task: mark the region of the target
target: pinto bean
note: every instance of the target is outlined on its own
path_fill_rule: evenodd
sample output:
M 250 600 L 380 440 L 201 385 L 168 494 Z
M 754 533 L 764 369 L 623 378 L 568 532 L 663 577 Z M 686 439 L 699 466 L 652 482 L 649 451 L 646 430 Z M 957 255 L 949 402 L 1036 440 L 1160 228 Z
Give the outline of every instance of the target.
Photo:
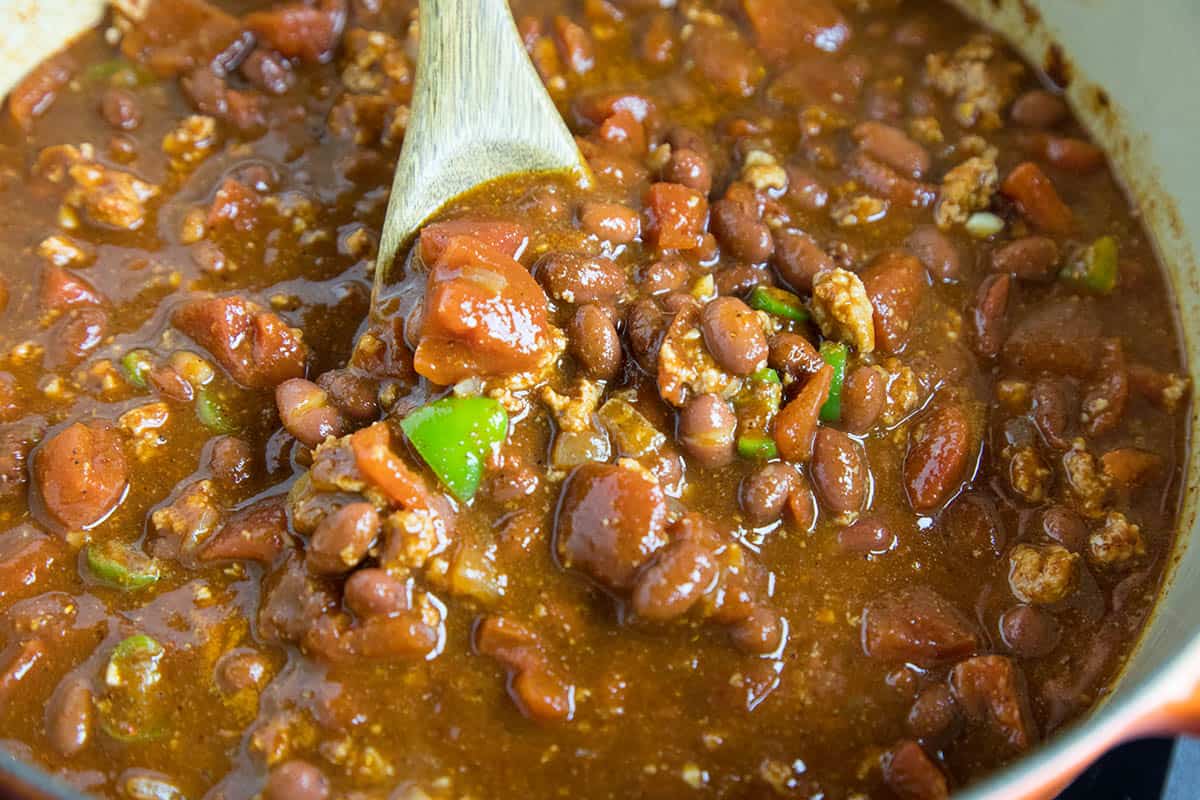
M 805 379 L 819 371 L 825 363 L 816 348 L 804 337 L 799 334 L 784 331 L 771 338 L 769 346 L 768 364 L 782 375 L 797 380 Z
M 936 406 L 911 430 L 903 467 L 905 490 L 913 510 L 922 513 L 933 511 L 945 504 L 957 491 L 965 477 L 970 453 L 970 424 L 963 408 L 956 403 L 946 402 Z
M 712 468 L 724 466 L 733 461 L 737 418 L 727 402 L 714 394 L 702 394 L 691 398 L 680 411 L 678 427 L 678 438 L 685 451 L 700 464 Z
M 351 611 L 361 618 L 372 616 L 387 616 L 410 608 L 408 589 L 404 582 L 394 577 L 385 570 L 378 568 L 358 569 L 350 575 L 345 584 L 343 598 L 346 605 Z
M 120 130 L 129 131 L 136 129 L 141 123 L 143 116 L 140 106 L 135 96 L 127 90 L 115 87 L 107 88 L 101 98 L 101 113 L 109 125 Z
M 1065 506 L 1059 505 L 1052 505 L 1042 513 L 1041 520 L 1042 530 L 1048 538 L 1060 544 L 1069 551 L 1073 553 L 1082 553 L 1086 547 L 1090 533 L 1086 524 L 1081 516 L 1073 510 Z
M 962 274 L 961 257 L 957 248 L 945 233 L 934 225 L 921 225 L 914 229 L 905 241 L 905 245 L 920 261 L 929 273 L 937 280 L 943 282 L 956 282 Z
M 1060 258 L 1058 246 L 1053 239 L 1043 236 L 1028 236 L 1010 242 L 992 251 L 991 263 L 992 269 L 997 272 L 1009 273 L 1020 279 L 1038 281 L 1053 280 Z
M 1049 446 L 1061 449 L 1068 449 L 1071 443 L 1072 421 L 1075 416 L 1076 404 L 1068 387 L 1064 381 L 1051 378 L 1043 378 L 1036 382 L 1031 391 L 1031 416 L 1038 430 Z
M 816 521 L 817 515 L 817 502 L 811 483 L 807 477 L 797 474 L 793 487 L 788 496 L 785 511 L 786 517 L 789 523 L 794 529 L 804 532 L 811 531 Z
M 797 230 L 782 229 L 775 232 L 775 250 L 773 263 L 781 278 L 796 291 L 807 293 L 812 291 L 813 279 L 818 273 L 834 268 L 834 263 L 827 253 L 807 234 Z
M 910 138 L 906 133 L 895 127 L 875 121 L 859 123 L 852 131 L 851 135 L 863 150 L 873 157 L 911 178 L 920 178 L 929 169 L 931 159 L 925 148 Z
M 715 283 L 718 294 L 722 296 L 746 296 L 758 285 L 774 286 L 774 279 L 770 272 L 761 265 L 742 263 L 736 263 L 718 270 L 715 274 Z
M 673 148 L 669 161 L 663 170 L 663 180 L 687 186 L 706 195 L 712 190 L 712 170 L 708 160 L 705 156 L 698 152 L 689 148 Z
M 748 375 L 762 367 L 768 356 L 767 340 L 756 312 L 739 299 L 732 297 L 717 297 L 702 309 L 700 324 L 706 346 L 720 366 L 729 372 L 739 375 Z
M 924 269 L 915 257 L 901 251 L 885 251 L 860 275 L 874 311 L 873 317 L 876 347 L 883 352 L 893 354 L 902 352 L 907 343 L 914 320 L 928 280 Z
M 810 212 L 819 212 L 828 205 L 829 193 L 825 186 L 814 176 L 804 168 L 794 165 L 789 165 L 786 169 L 788 180 L 787 197 L 798 205 L 802 210 Z
M 619 337 L 611 319 L 599 305 L 589 303 L 578 308 L 568 329 L 568 334 L 571 353 L 577 358 L 585 373 L 591 378 L 597 380 L 610 380 L 617 375 L 621 367 L 622 353 Z
M 1010 110 L 1011 119 L 1019 125 L 1035 128 L 1052 128 L 1068 116 L 1068 106 L 1061 97 L 1043 89 L 1033 89 L 1025 92 L 1016 98 Z
M 532 271 L 550 296 L 559 301 L 576 304 L 612 301 L 626 289 L 627 280 L 624 271 L 616 264 L 605 259 L 595 258 L 580 253 L 562 252 L 551 252 L 541 257 L 535 264 Z
M 46 708 L 46 733 L 54 749 L 61 755 L 68 758 L 77 754 L 87 745 L 91 735 L 93 693 L 86 681 L 74 676 L 68 676 L 56 689 Z
M 330 436 L 336 437 L 345 434 L 349 427 L 348 421 L 329 401 L 327 393 L 316 384 L 303 378 L 292 378 L 280 383 L 275 390 L 276 404 L 284 428 L 298 440 L 310 447 L 314 447 Z
M 734 624 L 731 630 L 731 637 L 734 645 L 744 652 L 757 655 L 765 655 L 778 649 L 782 636 L 782 621 L 777 611 L 768 607 L 759 605 L 754 607 L 748 615 Z
M 1021 604 L 1008 609 L 1001 617 L 999 625 L 1003 641 L 1013 654 L 1022 658 L 1040 658 L 1050 654 L 1057 647 L 1061 634 L 1061 626 L 1050 612 L 1035 606 Z
M 1082 401 L 1081 418 L 1086 433 L 1093 438 L 1115 430 L 1120 423 L 1127 407 L 1130 393 L 1130 378 L 1121 338 L 1111 337 L 1102 340 L 1100 361 L 1098 367 L 1098 379 L 1090 385 Z
M 60 524 L 72 529 L 86 529 L 105 519 L 122 499 L 126 491 L 128 470 L 119 436 L 113 428 L 101 421 L 85 423 L 75 423 L 60 431 L 42 445 L 34 458 L 34 472 L 45 508 Z
M 202 545 L 200 561 L 218 561 L 228 559 L 241 559 L 257 561 L 268 566 L 280 555 L 288 539 L 287 517 L 282 498 L 275 497 L 261 500 L 235 512 L 225 524 Z
M 847 435 L 834 429 L 822 426 L 817 429 L 814 441 L 811 470 L 812 478 L 818 497 L 823 506 L 836 514 L 859 512 L 862 508 L 868 487 L 869 475 L 864 456 L 859 445 Z
M 976 649 L 978 642 L 976 630 L 970 621 L 955 605 L 927 586 L 917 585 L 889 593 L 867 606 L 863 615 L 863 644 L 868 656 L 891 662 L 911 662 L 919 666 L 930 667 L 967 656 Z
M 1053 183 L 1035 163 L 1023 162 L 1012 170 L 1001 184 L 1001 191 L 1013 200 L 1023 215 L 1036 227 L 1046 232 L 1061 235 L 1070 233 L 1074 223 L 1072 210 L 1062 201 Z
M 924 740 L 936 738 L 953 731 L 960 722 L 961 713 L 950 689 L 945 683 L 936 683 L 923 690 L 918 696 L 910 710 L 906 720 L 909 731 L 915 736 Z
M 374 379 L 359 375 L 349 369 L 337 369 L 325 372 L 317 380 L 317 385 L 328 394 L 328 399 L 346 416 L 358 422 L 373 422 L 379 414 L 378 393 L 378 384 Z
M 858 435 L 865 434 L 873 427 L 886 405 L 886 381 L 881 370 L 872 366 L 862 365 L 852 370 L 845 378 L 842 393 L 842 423 L 848 432 Z
M 259 652 L 246 648 L 239 648 L 227 652 L 218 660 L 215 671 L 216 682 L 222 691 L 231 694 L 248 690 L 261 690 L 269 679 L 271 670 L 269 662 Z
M 356 566 L 365 556 L 379 535 L 381 524 L 379 514 L 371 504 L 366 502 L 356 502 L 342 507 L 324 518 L 315 530 L 309 543 L 306 562 L 310 570 L 319 574 L 341 574 Z
M 633 355 L 642 369 L 652 373 L 657 369 L 658 352 L 669 321 L 654 301 L 650 299 L 641 299 L 632 304 L 626 313 L 625 328 Z
M 677 259 L 667 259 L 654 262 L 641 270 L 638 279 L 639 287 L 645 294 L 658 295 L 684 290 L 690 276 L 688 267 L 686 263 Z
M 1006 317 L 1011 287 L 1011 277 L 1007 273 L 985 277 L 979 286 L 972 315 L 974 330 L 974 349 L 983 358 L 994 358 L 999 354 L 1003 345 L 1006 332 Z
M 280 764 L 272 768 L 263 791 L 263 800 L 326 800 L 331 795 L 328 781 L 320 769 L 304 761 L 292 760 Z
M 580 211 L 580 224 L 583 229 L 601 239 L 619 244 L 628 244 L 639 238 L 641 231 L 641 219 L 638 213 L 626 206 L 617 203 L 585 202 Z
M 796 472 L 791 466 L 781 462 L 773 462 L 761 466 L 741 481 L 739 489 L 739 505 L 750 524 L 756 527 L 767 525 L 778 521 L 783 513 L 798 477 Z
M 774 243 L 770 228 L 762 221 L 754 191 L 747 183 L 735 182 L 728 187 L 724 196 L 713 204 L 711 210 L 711 226 L 713 232 L 722 245 L 738 259 L 752 263 L 758 263 L 767 260 L 774 251 Z
M 796 462 L 807 462 L 813 455 L 815 437 L 820 409 L 828 397 L 833 377 L 832 367 L 824 365 L 808 379 L 797 396 L 785 405 L 776 417 L 774 436 L 780 455 L 786 460 Z
M 664 532 L 667 512 L 664 495 L 658 483 L 635 468 L 589 462 L 577 468 L 563 485 L 555 526 L 555 539 L 558 555 L 565 566 L 581 570 L 608 588 L 627 589 L 633 585 L 638 570 L 658 550 L 666 544 Z
M 639 575 L 632 594 L 632 602 L 635 613 L 640 617 L 654 621 L 665 621 L 679 617 L 686 613 L 715 582 L 718 570 L 711 553 L 697 542 L 686 540 L 679 540 L 662 549 Z
M 861 556 L 880 555 L 893 549 L 897 543 L 897 538 L 890 528 L 881 518 L 872 516 L 859 519 L 838 532 L 837 541 L 840 549 L 849 554 Z

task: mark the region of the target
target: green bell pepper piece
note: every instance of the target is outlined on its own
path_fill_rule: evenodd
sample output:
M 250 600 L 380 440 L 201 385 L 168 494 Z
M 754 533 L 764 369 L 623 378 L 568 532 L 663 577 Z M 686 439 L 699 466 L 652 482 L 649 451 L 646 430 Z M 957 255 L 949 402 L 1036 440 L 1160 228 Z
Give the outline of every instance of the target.
M 769 367 L 764 367 L 750 375 L 750 380 L 755 382 L 775 384 L 781 384 L 782 382 L 777 371 Z
M 821 421 L 834 422 L 840 420 L 841 412 L 841 397 L 849 348 L 844 343 L 827 340 L 820 345 L 820 354 L 825 363 L 832 367 L 833 374 L 828 397 L 821 409 L 819 416 Z
M 152 71 L 141 65 L 122 58 L 116 58 L 91 65 L 83 74 L 84 80 L 91 83 L 107 83 L 112 86 L 130 88 L 155 82 L 158 78 Z
M 754 460 L 770 460 L 778 457 L 778 450 L 775 441 L 769 436 L 756 433 L 739 436 L 736 442 L 736 448 L 739 455 L 744 458 Z
M 1067 281 L 1097 294 L 1109 294 L 1115 289 L 1119 273 L 1118 246 L 1115 237 L 1106 235 L 1098 238 L 1068 263 L 1060 272 L 1060 277 Z
M 493 398 L 449 396 L 430 403 L 414 411 L 400 422 L 400 426 L 413 446 L 441 481 L 458 500 L 466 502 L 474 496 L 481 481 L 485 461 L 490 451 L 505 439 L 508 428 L 508 416 L 502 405 Z
M 793 293 L 777 288 L 759 285 L 754 288 L 749 297 L 749 304 L 752 308 L 799 322 L 806 322 L 809 318 L 809 313 L 804 307 L 799 297 Z
M 88 545 L 85 551 L 85 559 L 91 573 L 102 582 L 127 590 L 137 590 L 155 583 L 160 576 L 158 563 L 143 553 L 127 545 L 112 540 Z
M 207 388 L 201 388 L 196 397 L 195 408 L 197 416 L 204 426 L 217 433 L 229 433 L 234 430 L 234 426 L 227 417 L 224 409 L 215 396 L 215 392 Z
M 112 651 L 103 675 L 104 693 L 95 701 L 101 726 L 110 737 L 123 742 L 146 742 L 161 736 L 170 711 L 162 694 L 151 690 L 162 680 L 160 662 L 166 650 L 159 642 L 146 634 L 138 633 L 123 639 Z
M 120 360 L 122 370 L 128 382 L 135 387 L 141 389 L 147 388 L 147 374 L 152 369 L 151 354 L 148 350 L 140 349 L 135 349 L 126 353 Z

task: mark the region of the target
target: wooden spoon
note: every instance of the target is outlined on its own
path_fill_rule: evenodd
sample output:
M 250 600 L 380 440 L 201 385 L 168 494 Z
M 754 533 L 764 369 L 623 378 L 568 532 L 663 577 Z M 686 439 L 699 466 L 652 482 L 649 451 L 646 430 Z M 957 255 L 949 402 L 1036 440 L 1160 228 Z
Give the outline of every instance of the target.
M 376 263 L 375 298 L 387 283 L 397 254 L 429 217 L 457 197 L 486 182 L 517 173 L 562 171 L 575 174 L 581 183 L 591 182 L 589 171 L 572 136 L 557 111 L 527 55 L 505 0 L 421 0 L 419 18 L 420 43 L 410 120 L 396 168 Z

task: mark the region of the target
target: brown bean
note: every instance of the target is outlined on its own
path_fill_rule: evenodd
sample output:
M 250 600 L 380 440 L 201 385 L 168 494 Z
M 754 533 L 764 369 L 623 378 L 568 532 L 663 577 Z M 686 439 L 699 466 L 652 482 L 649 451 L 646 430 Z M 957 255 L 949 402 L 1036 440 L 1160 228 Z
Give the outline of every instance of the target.
M 625 326 L 631 349 L 635 358 L 642 369 L 652 373 L 656 371 L 658 352 L 669 321 L 653 299 L 642 299 L 633 303 L 626 312 Z
M 321 770 L 305 761 L 291 760 L 278 765 L 272 768 L 263 791 L 263 800 L 326 800 L 330 795 L 329 783 Z
M 859 519 L 839 531 L 837 537 L 839 548 L 846 553 L 860 556 L 881 555 L 895 548 L 898 540 L 887 524 L 880 517 L 868 516 Z
M 778 521 L 782 515 L 798 476 L 796 472 L 790 465 L 780 462 L 773 462 L 761 466 L 741 481 L 739 489 L 739 503 L 744 515 L 752 526 L 757 527 L 771 524 Z
M 654 262 L 641 270 L 638 279 L 639 288 L 646 294 L 657 295 L 684 290 L 690 276 L 687 264 L 680 259 L 667 259 Z
M 947 402 L 938 405 L 925 415 L 911 430 L 903 467 L 905 489 L 912 508 L 918 512 L 928 512 L 939 508 L 953 496 L 965 478 L 970 452 L 970 425 L 965 411 L 957 403 Z
M 783 631 L 780 615 L 775 610 L 765 606 L 755 606 L 749 615 L 734 624 L 731 630 L 731 637 L 735 646 L 744 652 L 757 655 L 764 655 L 779 649 Z
M 789 165 L 786 169 L 788 180 L 787 197 L 798 205 L 802 210 L 810 212 L 819 212 L 827 206 L 830 193 L 821 182 L 804 168 L 793 165 Z
M 890 662 L 911 662 L 924 668 L 964 658 L 975 650 L 979 641 L 974 625 L 955 605 L 927 586 L 919 584 L 885 592 L 864 609 L 862 620 L 862 641 L 868 656 Z
M 1085 173 L 1097 170 L 1105 164 L 1104 151 L 1090 142 L 1075 137 L 1038 136 L 1038 149 L 1043 157 L 1057 168 L 1078 173 Z
M 371 504 L 366 502 L 356 502 L 342 507 L 324 518 L 315 530 L 309 543 L 306 561 L 309 569 L 319 574 L 341 574 L 356 566 L 365 556 L 379 534 L 381 525 L 379 514 Z
M 673 149 L 669 160 L 663 171 L 663 180 L 684 185 L 696 190 L 706 195 L 712 190 L 712 171 L 707 159 L 701 153 L 686 147 Z
M 912 178 L 920 178 L 930 168 L 930 157 L 925 148 L 913 140 L 902 130 L 879 122 L 869 121 L 858 124 L 852 131 L 852 137 L 864 151 L 878 160 Z
M 992 251 L 991 262 L 992 269 L 997 272 L 1010 273 L 1020 279 L 1040 281 L 1050 280 L 1055 277 L 1060 256 L 1058 247 L 1054 240 L 1043 236 L 1028 236 L 1010 242 Z
M 1061 97 L 1043 89 L 1032 89 L 1018 96 L 1011 107 L 1010 115 L 1013 121 L 1022 126 L 1037 128 L 1046 128 L 1053 127 L 1066 118 L 1069 112 L 1066 103 Z
M 1025 750 L 1036 740 L 1037 730 L 1030 708 L 1024 675 L 1012 660 L 1004 656 L 987 655 L 969 658 L 956 665 L 951 673 L 950 684 L 955 697 L 969 719 L 986 722 L 1016 750 Z
M 811 292 L 814 277 L 820 272 L 833 269 L 834 263 L 827 253 L 807 233 L 789 229 L 781 229 L 775 232 L 775 250 L 773 263 L 781 278 L 794 290 L 804 293 Z
M 660 551 L 638 577 L 632 596 L 632 602 L 635 613 L 642 618 L 655 621 L 666 621 L 684 615 L 713 584 L 717 576 L 717 567 L 710 552 L 699 544 L 689 540 L 678 540 Z
M 120 130 L 129 131 L 136 129 L 141 123 L 143 116 L 140 106 L 135 96 L 127 90 L 114 87 L 107 88 L 101 98 L 101 112 L 107 122 L 112 126 Z
M 1004 612 L 1000 619 L 1000 631 L 1005 644 L 1013 654 L 1021 658 L 1040 658 L 1050 654 L 1057 647 L 1061 634 L 1061 626 L 1050 612 L 1035 606 L 1021 604 L 1013 607 Z
M 803 532 L 811 531 L 816 521 L 817 515 L 817 503 L 811 483 L 807 477 L 797 474 L 795 482 L 788 496 L 785 511 L 789 525 L 796 530 Z
M 317 385 L 327 392 L 330 401 L 346 416 L 358 422 L 374 421 L 379 416 L 378 385 L 374 379 L 356 373 L 349 369 L 337 369 L 325 372 L 317 380 Z
M 893 354 L 902 352 L 907 343 L 912 326 L 928 280 L 926 272 L 916 257 L 900 251 L 889 250 L 879 255 L 866 270 L 861 273 L 861 278 L 874 311 L 873 317 L 876 348 L 884 353 Z
M 806 379 L 821 369 L 825 363 L 816 348 L 804 337 L 799 334 L 784 331 L 772 337 L 769 346 L 768 364 L 783 376 L 789 376 L 796 381 Z
M 640 236 L 641 228 L 640 214 L 628 207 L 617 203 L 585 202 L 580 209 L 580 224 L 583 229 L 601 239 L 619 244 L 627 244 L 633 242 Z
M 330 436 L 336 437 L 344 434 L 349 429 L 349 423 L 336 407 L 330 404 L 328 394 L 316 384 L 303 378 L 292 378 L 280 383 L 275 390 L 276 405 L 284 428 L 298 440 L 310 447 L 314 447 Z
M 857 512 L 861 510 L 867 493 L 869 474 L 860 446 L 847 435 L 834 429 L 822 426 L 817 429 L 814 440 L 811 470 L 812 479 L 818 498 L 823 506 L 835 514 Z
M 366 568 L 357 570 L 347 579 L 343 592 L 344 602 L 351 611 L 361 618 L 371 616 L 387 616 L 410 608 L 407 585 L 381 568 Z
M 904 740 L 897 744 L 883 758 L 883 776 L 885 784 L 901 800 L 946 800 L 950 795 L 946 777 L 936 763 L 929 758 L 917 743 L 910 740 Z
M 619 336 L 611 319 L 597 304 L 586 304 L 578 308 L 568 329 L 571 353 L 577 358 L 585 373 L 591 378 L 597 380 L 610 380 L 617 375 L 621 367 L 622 353 Z
M 973 311 L 974 337 L 973 342 L 976 353 L 985 358 L 995 358 L 1001 351 L 1006 333 L 1006 317 L 1011 286 L 1011 277 L 1006 273 L 986 277 L 979 286 Z
M 768 344 L 757 313 L 738 298 L 731 297 L 718 297 L 704 306 L 701 314 L 700 325 L 707 348 L 721 367 L 729 372 L 739 375 L 749 375 L 764 365 L 768 355 Z
M 728 187 L 724 196 L 711 206 L 711 229 L 723 247 L 728 249 L 735 258 L 752 263 L 760 263 L 770 257 L 774 250 L 774 243 L 770 229 L 762 220 L 754 190 L 747 183 L 735 182 Z
M 936 683 L 921 691 L 907 715 L 907 725 L 910 732 L 920 739 L 927 740 L 953 732 L 961 721 L 961 713 L 950 689 L 945 683 Z
M 1066 449 L 1071 446 L 1073 421 L 1077 417 L 1078 401 L 1073 392 L 1064 380 L 1051 378 L 1042 378 L 1035 383 L 1030 394 L 1031 407 L 1030 415 L 1046 443 L 1055 448 Z
M 1087 546 L 1090 533 L 1084 520 L 1077 512 L 1065 506 L 1059 505 L 1052 505 L 1044 511 L 1041 518 L 1041 524 L 1043 531 L 1047 537 L 1060 544 L 1068 550 L 1075 553 L 1083 552 Z
M 786 460 L 796 462 L 807 462 L 812 456 L 820 409 L 828 397 L 833 377 L 833 368 L 825 364 L 806 382 L 797 396 L 781 409 L 775 420 L 775 440 L 781 456 Z
M 905 247 L 912 252 L 935 279 L 941 282 L 955 282 L 960 278 L 962 270 L 961 257 L 958 250 L 949 237 L 934 225 L 921 225 L 914 229 L 905 241 Z
M 882 371 L 874 366 L 861 365 L 850 372 L 845 378 L 841 397 L 842 425 L 851 433 L 858 435 L 867 433 L 874 425 L 886 404 L 886 382 Z
M 546 722 L 560 721 L 570 719 L 574 712 L 573 696 L 570 689 L 552 672 L 544 666 L 540 666 L 519 672 L 512 680 L 511 693 L 522 713 L 534 720 Z
M 236 649 L 225 653 L 218 661 L 216 667 L 216 682 L 223 691 L 231 694 L 248 690 L 260 690 L 270 678 L 270 665 L 266 658 L 258 652 L 248 649 Z
M 738 419 L 727 402 L 714 394 L 703 394 L 691 398 L 679 412 L 678 440 L 688 455 L 702 465 L 712 468 L 724 466 L 732 462 L 734 458 L 735 434 Z
M 232 436 L 220 436 L 213 440 L 209 448 L 208 465 L 215 480 L 226 489 L 232 489 L 248 481 L 252 475 L 255 455 L 252 447 L 242 439 Z
M 264 48 L 257 48 L 239 65 L 239 71 L 252 86 L 270 94 L 279 95 L 285 94 L 295 83 L 294 75 L 289 61 L 279 54 Z
M 54 749 L 61 755 L 68 758 L 77 754 L 87 745 L 91 734 L 93 693 L 87 682 L 79 677 L 69 676 L 56 688 L 46 708 L 46 733 Z
M 115 430 L 106 423 L 95 421 L 84 424 L 77 422 L 58 432 L 40 447 L 34 459 L 34 472 L 45 508 L 60 524 L 72 529 L 86 529 L 105 519 L 123 498 L 126 490 L 128 470 L 120 439 Z
M 399 659 L 422 659 L 436 646 L 438 638 L 437 631 L 424 621 L 417 611 L 406 611 L 387 616 L 372 616 L 360 621 L 353 631 L 351 639 L 354 652 L 366 658 Z
M 607 260 L 588 256 L 580 253 L 562 252 L 552 252 L 542 256 L 535 264 L 532 271 L 545 288 L 549 295 L 559 301 L 575 304 L 612 301 L 625 290 L 627 281 L 624 271 L 616 264 Z
M 632 586 L 638 570 L 655 552 L 666 544 L 665 529 L 667 513 L 665 497 L 659 484 L 636 469 L 608 464 L 589 463 L 576 468 L 563 485 L 555 525 L 555 542 L 558 555 L 565 567 L 581 570 L 608 588 L 626 589 Z
M 722 296 L 746 296 L 758 285 L 773 286 L 775 282 L 771 273 L 761 265 L 745 263 L 736 263 L 720 269 L 715 274 L 715 283 L 718 294 Z

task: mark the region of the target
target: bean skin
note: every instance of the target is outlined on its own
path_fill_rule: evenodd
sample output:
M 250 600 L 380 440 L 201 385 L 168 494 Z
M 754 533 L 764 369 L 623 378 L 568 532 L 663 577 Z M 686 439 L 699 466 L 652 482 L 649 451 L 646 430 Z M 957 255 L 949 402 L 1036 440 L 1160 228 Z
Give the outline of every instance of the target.
M 773 652 L 779 647 L 783 632 L 781 619 L 778 613 L 772 609 L 764 606 L 756 606 L 748 616 L 734 624 L 731 630 L 731 637 L 736 647 L 745 652 L 756 655 L 762 655 Z
M 46 731 L 52 745 L 59 754 L 68 758 L 75 755 L 85 748 L 91 736 L 92 718 L 92 691 L 87 682 L 78 677 L 68 676 L 58 687 L 51 698 L 46 709 Z
M 773 462 L 761 466 L 742 481 L 739 490 L 739 499 L 742 510 L 750 524 L 757 527 L 774 523 L 781 517 L 797 480 L 797 472 L 790 466 L 781 462 Z
M 813 278 L 820 272 L 833 269 L 834 263 L 827 253 L 807 233 L 793 230 L 780 230 L 775 233 L 775 253 L 772 261 L 781 278 L 795 290 L 801 292 L 812 292 Z
M 102 422 L 82 423 L 77 422 L 57 433 L 40 447 L 34 460 L 34 472 L 46 509 L 58 522 L 72 529 L 87 528 L 107 517 L 124 495 L 127 484 L 127 466 L 119 437 L 114 429 Z
M 762 221 L 753 189 L 747 184 L 737 182 L 730 185 L 724 196 L 713 204 L 711 210 L 711 224 L 713 232 L 724 248 L 728 249 L 737 259 L 751 263 L 760 263 L 770 257 L 774 250 L 774 242 L 770 228 Z
M 409 609 L 408 589 L 404 583 L 380 568 L 367 568 L 355 571 L 346 581 L 343 597 L 346 606 L 359 617 L 378 616 L 386 616 Z
M 943 505 L 958 489 L 965 477 L 970 447 L 970 427 L 965 411 L 956 403 L 945 403 L 937 406 L 911 429 L 903 470 L 905 487 L 912 509 L 920 513 L 932 511 Z
M 995 358 L 1001 351 L 1006 333 L 1006 316 L 1011 290 L 1012 280 L 1008 274 L 990 275 L 980 283 L 972 316 L 974 325 L 974 349 L 981 356 L 987 358 Z
M 1046 90 L 1034 89 L 1024 93 L 1015 100 L 1011 108 L 1010 115 L 1013 121 L 1019 125 L 1035 128 L 1051 128 L 1066 118 L 1068 111 L 1066 104 L 1060 97 Z
M 824 362 L 816 348 L 805 338 L 798 334 L 785 331 L 777 334 L 770 340 L 769 349 L 768 364 L 782 375 L 798 380 L 806 379 L 820 370 Z
M 706 305 L 702 311 L 700 324 L 706 345 L 719 365 L 729 372 L 739 375 L 749 375 L 762 366 L 768 357 L 768 344 L 756 312 L 739 299 L 732 297 L 719 297 Z
M 349 426 L 345 417 L 330 403 L 327 393 L 313 382 L 300 378 L 291 378 L 279 384 L 275 392 L 277 409 L 285 429 L 301 442 L 310 447 L 314 447 L 330 436 L 340 436 L 346 432 Z
M 559 301 L 575 304 L 612 301 L 625 290 L 627 281 L 624 271 L 614 262 L 577 253 L 561 252 L 551 252 L 541 257 L 531 270 L 550 296 Z
M 331 795 L 328 781 L 320 769 L 304 761 L 292 760 L 278 765 L 272 768 L 263 791 L 263 800 L 326 800 Z
M 837 537 L 838 545 L 844 552 L 858 556 L 878 555 L 888 552 L 896 546 L 897 538 L 887 525 L 879 518 L 871 516 L 862 518 L 839 531 Z
M 612 203 L 588 202 L 583 204 L 580 211 L 580 224 L 583 229 L 601 239 L 620 244 L 627 244 L 637 240 L 641 233 L 640 220 L 638 213 L 623 205 Z
M 874 311 L 873 317 L 876 347 L 884 353 L 895 354 L 903 351 L 907 343 L 913 323 L 927 283 L 927 276 L 924 269 L 916 257 L 901 251 L 884 251 L 860 276 Z
M 1020 279 L 1035 281 L 1044 281 L 1051 280 L 1055 277 L 1060 259 L 1059 249 L 1054 240 L 1043 236 L 1028 236 L 1009 242 L 992 252 L 991 264 L 994 272 L 1009 273 Z
M 943 282 L 955 282 L 960 278 L 962 270 L 960 253 L 947 235 L 933 225 L 917 226 L 905 241 L 905 246 L 918 258 L 929 273 L 937 280 Z
M 619 336 L 611 319 L 599 305 L 587 304 L 578 308 L 568 329 L 571 353 L 577 358 L 585 373 L 591 378 L 597 380 L 610 380 L 617 375 L 621 367 L 622 353 Z
M 811 473 L 817 495 L 822 505 L 835 514 L 859 512 L 862 508 L 867 494 L 868 471 L 860 446 L 845 434 L 834 429 L 822 426 L 817 429 L 814 440 Z
M 880 369 L 865 364 L 852 370 L 845 378 L 842 393 L 842 423 L 848 432 L 858 435 L 865 434 L 874 426 L 886 403 L 886 383 Z
M 352 568 L 364 557 L 379 533 L 381 525 L 379 514 L 369 502 L 360 502 L 347 505 L 324 518 L 314 532 L 309 544 L 307 563 L 310 569 L 319 574 L 339 574 Z
M 714 582 L 717 576 L 717 567 L 710 552 L 695 541 L 679 540 L 661 550 L 639 576 L 632 595 L 633 609 L 638 616 L 653 621 L 666 621 L 684 615 Z
M 930 156 L 926 150 L 902 131 L 889 125 L 874 121 L 861 123 L 853 129 L 852 136 L 863 150 L 875 158 L 911 178 L 920 178 L 930 168 Z
M 711 167 L 705 157 L 696 151 L 685 147 L 672 150 L 671 157 L 663 171 L 663 180 L 684 185 L 696 190 L 706 195 L 711 191 L 712 185 Z
M 678 428 L 678 440 L 689 456 L 701 464 L 711 468 L 725 466 L 733 461 L 737 418 L 727 402 L 714 394 L 702 394 L 690 399 L 680 412 Z
M 1000 629 L 1004 642 L 1013 654 L 1022 658 L 1039 658 L 1048 655 L 1056 648 L 1061 636 L 1061 626 L 1050 612 L 1038 607 L 1022 604 L 1010 608 L 1000 617 Z
M 642 369 L 652 373 L 657 369 L 658 352 L 669 321 L 653 299 L 642 299 L 633 303 L 626 312 L 625 329 L 633 355 Z

